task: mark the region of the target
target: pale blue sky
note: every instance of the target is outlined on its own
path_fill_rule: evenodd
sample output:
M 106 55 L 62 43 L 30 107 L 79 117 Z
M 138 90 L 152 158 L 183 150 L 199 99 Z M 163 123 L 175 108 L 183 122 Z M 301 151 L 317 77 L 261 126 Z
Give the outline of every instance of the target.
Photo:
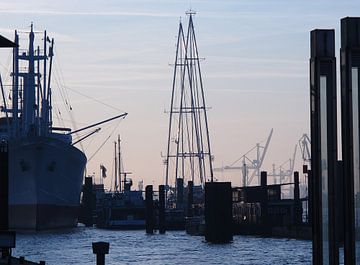
M 49 35 L 54 36 L 56 44 L 57 76 L 62 78 L 65 85 L 72 89 L 67 91 L 78 127 L 115 115 L 118 111 L 84 98 L 72 90 L 96 98 L 130 114 L 121 123 L 108 143 L 88 164 L 88 172 L 98 172 L 99 163 L 105 164 L 111 174 L 113 145 L 117 132 L 122 134 L 126 169 L 134 173 L 133 177 L 135 181 L 143 179 L 146 184 L 163 182 L 164 169 L 160 155 L 166 148 L 168 117 L 163 111 L 169 108 L 173 68 L 169 65 L 174 61 L 176 36 L 180 16 L 186 24 L 185 11 L 190 7 L 196 11 L 195 24 L 200 56 L 206 58 L 202 63 L 202 68 L 207 104 L 212 109 L 208 113 L 212 148 L 215 158 L 215 166 L 225 165 L 234 161 L 259 141 L 266 138 L 271 128 L 274 128 L 274 135 L 263 168 L 270 171 L 273 163 L 280 164 L 291 156 L 295 145 L 302 134 L 309 131 L 309 83 L 308 79 L 309 41 L 309 31 L 315 28 L 336 28 L 336 40 L 339 44 L 339 19 L 345 16 L 360 16 L 359 1 L 284 1 L 231 0 L 219 1 L 157 1 L 153 0 L 95 1 L 36 1 L 15 0 L 0 3 L 0 33 L 12 39 L 14 29 L 27 30 L 32 21 L 37 31 L 47 29 Z M 95 138 L 84 143 L 88 157 L 92 155 L 99 145 L 109 134 L 116 124 L 112 124 Z M 67 120 L 60 95 L 54 92 L 56 105 Z M 4 74 L 7 55 L 2 52 L 0 70 Z M 240 184 L 239 174 L 229 174 L 235 184 Z M 299 155 L 297 169 L 301 171 Z

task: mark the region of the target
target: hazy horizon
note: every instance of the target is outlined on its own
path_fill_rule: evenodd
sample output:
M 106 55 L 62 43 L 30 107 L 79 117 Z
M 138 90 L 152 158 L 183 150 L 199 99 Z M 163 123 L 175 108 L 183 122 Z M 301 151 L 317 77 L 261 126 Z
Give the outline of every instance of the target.
M 28 31 L 32 21 L 36 31 L 47 30 L 49 36 L 55 38 L 54 105 L 54 119 L 57 125 L 79 128 L 124 112 L 130 113 L 126 119 L 103 126 L 102 132 L 83 142 L 86 155 L 89 159 L 107 138 L 105 146 L 88 162 L 87 173 L 99 175 L 99 164 L 104 164 L 108 170 L 108 177 L 104 180 L 109 189 L 113 163 L 114 149 L 113 142 L 121 135 L 125 170 L 131 172 L 135 184 L 141 179 L 146 184 L 163 184 L 164 168 L 162 155 L 166 152 L 168 116 L 164 111 L 169 109 L 175 52 L 176 36 L 180 19 L 187 25 L 185 11 L 191 8 L 197 12 L 194 21 L 200 56 L 206 59 L 201 62 L 205 94 L 207 104 L 210 135 L 215 168 L 231 164 L 259 142 L 265 141 L 272 127 L 275 131 L 262 169 L 272 171 L 272 164 L 280 165 L 293 155 L 295 145 L 304 132 L 309 134 L 309 42 L 310 30 L 317 28 L 334 28 L 336 32 L 336 48 L 339 61 L 340 19 L 346 16 L 359 16 L 356 11 L 360 5 L 357 1 L 270 1 L 220 1 L 210 0 L 188 1 L 141 0 L 133 1 L 62 1 L 56 2 L 15 0 L 0 4 L 0 12 L 3 18 L 0 28 L 0 34 L 12 39 L 14 30 Z M 9 51 L 1 51 L 0 71 L 5 82 L 9 83 Z M 240 172 L 215 175 L 220 180 L 230 180 L 236 185 L 240 184 Z M 302 171 L 300 152 L 298 148 L 296 170 Z M 70 110 L 76 123 L 68 114 Z M 61 93 L 56 91 L 58 87 L 62 88 Z M 62 120 L 57 121 L 58 116 L 62 116 Z M 37 35 L 38 41 L 43 36 Z

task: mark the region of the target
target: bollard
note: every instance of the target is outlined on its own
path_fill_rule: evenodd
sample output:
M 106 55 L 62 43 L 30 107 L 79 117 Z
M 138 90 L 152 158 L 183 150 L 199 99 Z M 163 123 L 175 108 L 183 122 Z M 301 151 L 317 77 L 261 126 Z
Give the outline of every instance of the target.
M 193 215 L 193 208 L 192 210 L 193 206 L 193 181 L 188 181 L 188 191 L 187 208 L 187 215 L 188 217 L 192 217 Z
M 25 262 L 25 257 L 24 256 L 20 256 L 19 259 L 19 264 L 24 264 Z
M 145 190 L 145 194 L 146 212 L 146 233 L 149 234 L 153 234 L 154 228 L 154 218 L 153 196 L 153 187 L 152 185 L 148 185 Z
M 41 261 L 40 260 L 39 265 L 45 265 L 45 261 Z
M 109 252 L 109 243 L 107 242 L 94 242 L 92 243 L 93 253 L 96 254 L 96 265 L 105 265 L 105 254 L 108 254 Z
M 165 186 L 163 185 L 159 185 L 159 232 L 160 234 L 164 234 L 166 231 L 165 213 Z
M 229 243 L 233 240 L 232 221 L 232 193 L 231 182 L 206 182 L 205 185 L 205 241 L 213 243 Z

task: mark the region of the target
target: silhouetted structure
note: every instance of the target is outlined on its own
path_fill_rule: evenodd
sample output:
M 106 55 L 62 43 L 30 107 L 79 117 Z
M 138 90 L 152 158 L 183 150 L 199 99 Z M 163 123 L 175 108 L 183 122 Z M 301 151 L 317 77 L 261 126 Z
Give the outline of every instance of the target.
M 166 228 L 165 211 L 165 186 L 163 185 L 159 185 L 159 207 L 158 211 L 159 219 L 159 232 L 160 234 L 164 234 L 166 232 Z
M 99 265 L 105 265 L 105 254 L 108 254 L 109 252 L 109 245 L 111 245 L 107 242 L 94 242 L 93 244 L 92 242 L 93 253 L 96 254 L 96 264 Z
M 233 238 L 232 219 L 232 191 L 230 182 L 206 182 L 205 187 L 205 237 L 206 241 L 213 243 L 227 243 L 231 242 Z
M 153 234 L 154 230 L 154 213 L 153 194 L 153 187 L 152 185 L 148 185 L 145 189 L 145 194 L 146 212 L 146 233 L 149 234 Z
M 335 205 L 335 175 L 337 159 L 337 131 L 336 76 L 335 41 L 335 34 L 334 30 L 311 30 L 310 86 L 311 108 L 311 138 L 312 142 L 311 149 L 311 170 L 314 189 L 313 221 L 313 264 L 338 264 L 338 248 L 336 240 Z
M 342 127 L 342 147 L 344 183 L 344 220 L 345 224 L 344 239 L 344 252 L 345 264 L 351 265 L 360 263 L 360 248 L 355 246 L 360 244 L 360 195 L 359 148 L 359 92 L 360 44 L 360 18 L 356 18 L 346 17 L 341 20 L 341 93 Z
M 83 186 L 83 195 L 81 208 L 80 215 L 80 222 L 86 225 L 87 226 L 92 226 L 94 223 L 93 217 L 93 213 L 95 209 L 95 205 L 96 201 L 95 196 L 93 192 L 93 182 L 92 177 L 85 177 L 85 183 Z

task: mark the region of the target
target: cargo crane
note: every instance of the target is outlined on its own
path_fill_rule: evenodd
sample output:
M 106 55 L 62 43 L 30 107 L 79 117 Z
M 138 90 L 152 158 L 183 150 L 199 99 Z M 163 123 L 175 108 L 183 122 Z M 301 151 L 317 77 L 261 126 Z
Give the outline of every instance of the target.
M 300 148 L 303 161 L 303 165 L 307 165 L 308 167 L 310 166 L 311 158 L 311 154 L 310 150 L 311 142 L 309 137 L 306 133 L 302 135 L 302 136 L 299 140 L 299 146 Z
M 297 145 L 296 143 L 294 150 L 293 156 L 280 165 L 277 169 L 274 163 L 273 166 L 273 172 L 270 174 L 268 174 L 268 177 L 273 177 L 274 179 L 274 183 L 276 184 L 278 178 L 280 184 L 286 183 L 287 180 L 288 182 L 288 178 L 291 179 L 292 175 L 293 175 L 296 157 L 297 149 Z M 287 169 L 285 168 L 288 167 Z
M 303 163 L 303 167 L 305 167 L 307 169 L 302 172 L 305 173 L 303 178 L 304 182 L 303 184 L 305 188 L 303 191 L 303 196 L 306 197 L 308 196 L 308 189 L 307 184 L 308 186 L 308 181 L 307 179 L 308 175 L 306 174 L 308 169 L 310 169 L 311 163 L 310 164 L 311 160 L 311 141 L 309 137 L 305 132 L 299 140 L 299 144 L 301 152 Z
M 260 183 L 260 174 L 261 168 L 271 140 L 273 132 L 272 128 L 264 146 L 261 146 L 259 142 L 252 148 L 238 159 L 229 165 L 228 166 L 224 166 L 220 168 L 214 168 L 214 171 L 221 172 L 229 170 L 241 170 L 242 174 L 242 183 L 244 187 L 251 184 L 255 176 L 259 177 L 258 178 L 258 183 Z M 256 150 L 256 159 L 249 158 L 249 155 L 252 151 Z M 235 166 L 240 160 L 241 162 L 241 166 Z M 252 170 L 250 177 L 249 175 L 249 171 Z

